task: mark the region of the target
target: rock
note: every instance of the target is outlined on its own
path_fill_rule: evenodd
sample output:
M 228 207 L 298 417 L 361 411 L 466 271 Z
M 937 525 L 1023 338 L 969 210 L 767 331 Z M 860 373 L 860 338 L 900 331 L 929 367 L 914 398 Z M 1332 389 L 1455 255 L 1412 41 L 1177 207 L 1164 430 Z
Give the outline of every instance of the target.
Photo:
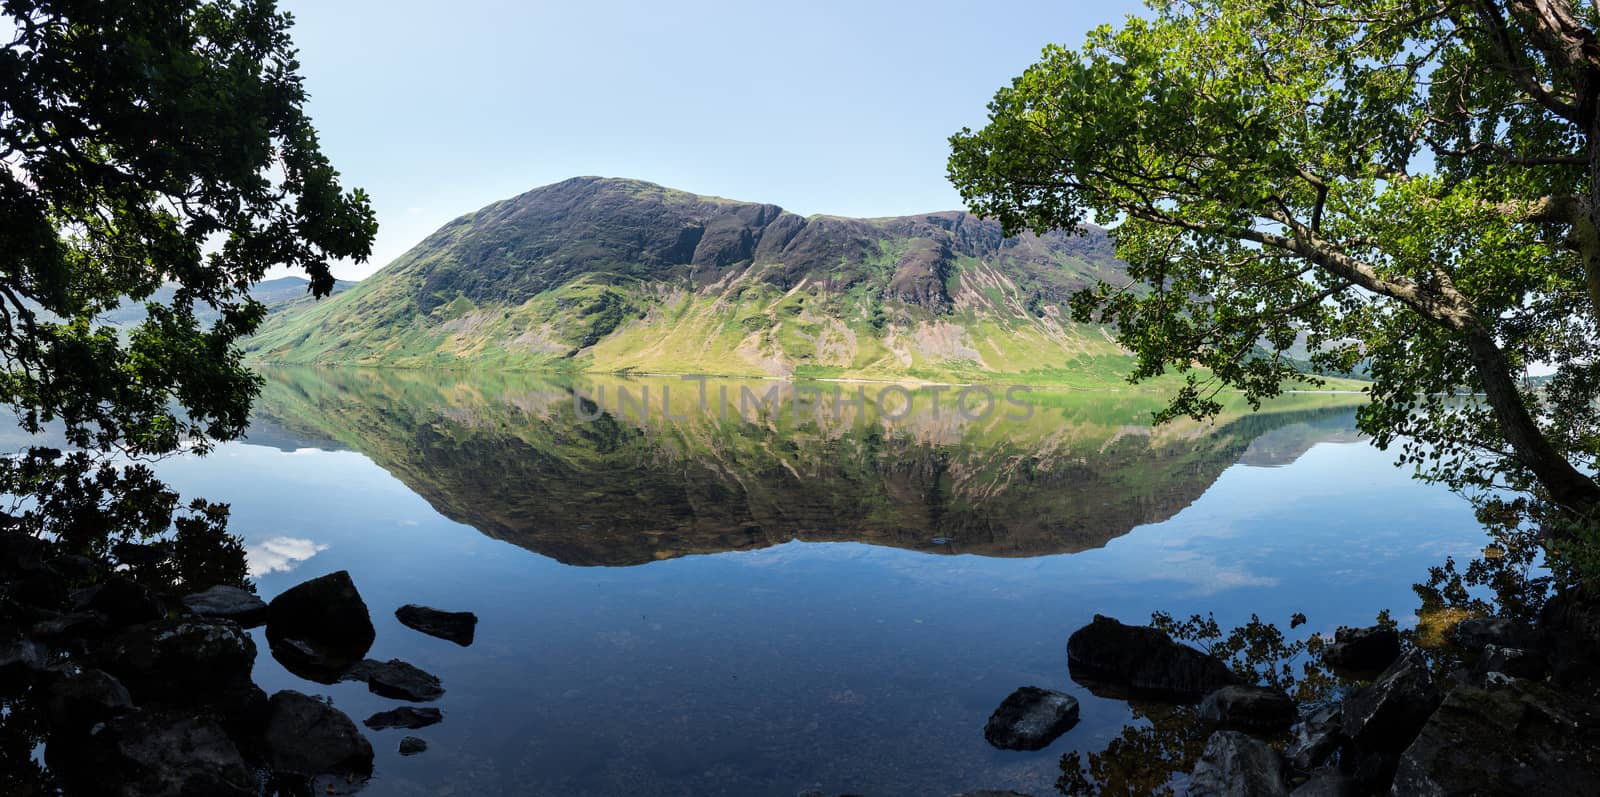
M 135 568 L 158 565 L 166 561 L 172 555 L 172 547 L 167 544 L 145 544 L 129 542 L 117 542 L 111 548 L 111 554 L 119 563 Z
M 438 699 L 446 692 L 438 678 L 404 661 L 393 659 L 386 662 L 366 660 L 351 668 L 341 680 L 365 681 L 370 691 L 381 696 L 416 702 L 424 702 Z
M 1440 697 L 1421 652 L 1412 651 L 1390 665 L 1371 685 L 1352 694 L 1344 701 L 1342 723 L 1343 733 L 1363 749 L 1386 752 L 1398 752 L 1410 744 L 1440 702 Z
M 279 642 L 294 640 L 302 644 L 284 650 L 301 650 L 307 648 L 315 653 L 306 663 L 314 664 L 319 676 L 358 663 L 372 646 L 377 634 L 373 630 L 373 620 L 366 610 L 366 604 L 346 570 L 340 570 L 289 588 L 267 605 L 267 639 L 274 655 L 287 667 L 298 663 L 291 652 L 290 661 L 278 655 Z M 316 676 L 314 680 L 331 681 Z
M 1336 631 L 1334 642 L 1329 644 L 1322 652 L 1322 659 L 1329 666 L 1344 673 L 1361 674 L 1379 673 L 1384 670 L 1402 654 L 1398 631 L 1392 627 L 1374 626 L 1366 628 L 1341 628 Z
M 1297 718 L 1297 707 L 1292 698 L 1282 690 L 1257 686 L 1225 686 L 1210 693 L 1201 701 L 1200 718 L 1225 729 L 1267 734 L 1281 733 L 1288 730 Z
M 1315 773 L 1312 777 L 1290 792 L 1291 797 L 1358 797 L 1362 793 L 1358 783 L 1354 778 L 1334 770 L 1322 770 Z
M 1466 619 L 1456 624 L 1450 633 L 1451 639 L 1460 647 L 1470 653 L 1479 653 L 1488 645 L 1510 648 L 1527 648 L 1536 644 L 1536 634 L 1530 626 L 1511 619 L 1491 617 Z
M 362 779 L 370 777 L 373 761 L 373 748 L 349 717 L 321 700 L 290 690 L 283 690 L 270 698 L 270 715 L 264 737 L 268 765 L 277 772 L 309 779 L 326 776 Z
M 982 789 L 982 790 L 962 792 L 952 795 L 952 797 L 1033 797 L 1028 794 L 1011 790 L 998 790 Z
M 432 725 L 442 721 L 442 713 L 439 709 L 430 707 L 420 708 L 405 706 L 399 708 L 374 714 L 365 720 L 363 724 L 372 730 L 381 730 L 397 728 L 418 729 Z
M 1217 731 L 1210 736 L 1203 753 L 1191 776 L 1187 793 L 1191 797 L 1259 797 L 1288 794 L 1282 762 L 1277 753 L 1263 742 L 1243 733 L 1234 731 Z
M 1163 632 L 1150 627 L 1125 625 L 1113 619 L 1095 615 L 1092 623 L 1074 632 L 1068 639 L 1069 667 L 1074 680 L 1091 688 L 1103 690 L 1111 696 L 1135 696 L 1193 702 L 1221 687 L 1235 684 L 1239 681 L 1223 661 L 1173 641 Z
M 11 575 L 36 572 L 42 569 L 50 548 L 50 544 L 30 534 L 17 531 L 3 530 L 0 534 L 0 574 Z
M 1019 688 L 1008 696 L 993 713 L 987 722 L 984 733 L 986 740 L 996 748 L 1014 750 L 1040 750 L 1047 746 L 1078 722 L 1079 706 L 1077 699 L 1063 693 L 1030 686 Z
M 51 683 L 46 691 L 43 706 L 45 719 L 54 735 L 65 734 L 71 736 L 85 736 L 95 724 L 107 722 L 133 710 L 132 698 L 125 686 L 112 675 L 97 669 L 85 669 L 67 674 Z
M 108 626 L 104 617 L 96 612 L 84 611 L 56 615 L 34 623 L 30 630 L 30 636 L 41 639 L 60 639 L 74 637 L 97 636 L 106 631 Z
M 1290 764 L 1299 771 L 1311 771 L 1325 762 L 1346 740 L 1342 728 L 1342 706 L 1336 702 L 1311 711 L 1294 729 L 1294 737 L 1284 752 Z
M 395 611 L 397 619 L 404 625 L 425 634 L 450 641 L 462 646 L 468 646 L 473 642 L 477 620 L 476 615 L 470 612 L 449 612 L 422 606 L 408 604 Z
M 1558 795 L 1600 794 L 1600 705 L 1524 681 L 1510 680 L 1502 687 L 1487 689 L 1466 685 L 1453 689 L 1401 757 L 1393 785 L 1393 795 Z
M 416 755 L 427 750 L 427 742 L 419 737 L 411 736 L 406 736 L 400 741 L 398 750 L 400 755 L 405 756 Z
M 12 639 L 0 643 L 0 683 L 6 692 L 12 691 L 12 687 L 20 687 L 30 682 L 45 670 L 48 663 L 48 650 L 42 645 L 30 639 Z
M 1539 616 L 1537 627 L 1549 660 L 1552 682 L 1558 686 L 1577 690 L 1600 697 L 1600 599 L 1579 589 L 1571 589 L 1556 594 L 1547 601 Z
M 232 620 L 245 628 L 257 627 L 266 621 L 268 605 L 253 593 L 241 588 L 224 585 L 217 585 L 206 590 L 186 596 L 181 601 L 189 612 L 199 616 Z
M 113 577 L 100 584 L 74 594 L 78 599 L 79 609 L 97 612 L 106 618 L 113 626 L 127 626 L 151 622 L 166 617 L 166 609 L 159 599 L 143 586 L 124 578 Z
M 176 715 L 168 716 L 134 712 L 95 727 L 84 741 L 72 745 L 52 744 L 46 747 L 46 759 L 52 770 L 75 786 L 67 792 L 124 797 L 251 797 L 257 794 L 255 775 L 231 739 L 215 721 L 202 716 Z
M 186 618 L 146 624 L 127 629 L 110 641 L 101 655 L 101 667 L 125 683 L 138 704 L 154 701 L 190 705 L 217 701 L 249 684 L 256 651 L 249 634 L 229 620 Z
M 362 660 L 376 637 L 366 605 L 346 571 L 338 571 L 300 584 L 279 595 L 269 603 L 266 634 L 274 656 L 295 674 L 323 683 L 333 683 L 342 671 Z
M 1545 656 L 1538 651 L 1504 647 L 1493 644 L 1487 644 L 1482 649 L 1474 669 L 1474 674 L 1485 675 L 1492 673 L 1499 673 L 1516 678 L 1541 680 L 1548 674 L 1549 668 Z
M 63 555 L 52 559 L 47 566 L 58 575 L 70 582 L 78 582 L 94 578 L 100 571 L 100 567 L 94 560 L 88 557 L 79 555 Z
M 303 640 L 268 637 L 270 653 L 285 669 L 297 676 L 317 683 L 330 684 L 337 683 L 359 660 L 352 661 L 349 657 L 350 651 L 340 651 L 326 650 Z

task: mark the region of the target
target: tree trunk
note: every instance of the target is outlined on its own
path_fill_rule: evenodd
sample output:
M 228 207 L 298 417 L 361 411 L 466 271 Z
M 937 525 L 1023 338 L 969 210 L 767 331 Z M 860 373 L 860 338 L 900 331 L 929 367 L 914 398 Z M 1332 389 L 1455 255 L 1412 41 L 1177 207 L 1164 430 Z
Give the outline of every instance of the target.
M 1531 471 L 1553 503 L 1581 517 L 1592 517 L 1600 512 L 1600 484 L 1578 470 L 1550 444 L 1524 404 L 1504 354 L 1486 329 L 1476 327 L 1466 331 L 1466 342 L 1483 389 L 1500 425 L 1504 436 L 1519 461 Z

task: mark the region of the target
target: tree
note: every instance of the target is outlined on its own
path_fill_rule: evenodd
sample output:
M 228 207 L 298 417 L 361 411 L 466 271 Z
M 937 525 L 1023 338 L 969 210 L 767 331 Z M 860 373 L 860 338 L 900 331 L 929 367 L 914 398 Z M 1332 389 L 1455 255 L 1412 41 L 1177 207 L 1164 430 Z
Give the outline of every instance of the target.
M 289 35 L 291 19 L 269 0 L 154 0 L 132 3 L 86 0 L 4 0 L 9 41 L 0 51 L 0 398 L 15 410 L 23 427 L 34 434 L 54 427 L 77 454 L 38 447 L 0 464 L 0 490 L 19 499 L 12 525 L 91 556 L 103 554 L 110 540 L 167 532 L 178 501 L 142 462 L 186 447 L 200 451 L 242 433 L 259 380 L 243 365 L 236 341 L 253 331 L 266 312 L 246 291 L 275 266 L 304 270 L 314 295 L 325 296 L 333 285 L 330 260 L 368 257 L 377 226 L 366 194 L 343 190 L 302 107 L 307 97 Z M 219 529 L 226 510 L 200 502 L 178 526 L 177 562 L 204 560 L 197 543 L 228 544 Z M 165 283 L 176 287 L 170 303 L 148 303 L 148 319 L 125 335 L 95 319 L 126 301 L 143 302 Z M 195 308 L 209 306 L 221 313 L 214 323 L 197 322 Z
M 1007 230 L 1069 228 L 1090 217 L 1110 222 L 1133 282 L 1089 289 L 1071 300 L 1076 319 L 1109 322 L 1137 359 L 1135 381 L 1176 369 L 1188 376 L 1164 415 L 1215 413 L 1217 390 L 1238 387 L 1254 402 L 1276 394 L 1304 368 L 1286 354 L 1303 337 L 1316 371 L 1344 372 L 1365 364 L 1373 383 L 1359 423 L 1383 447 L 1401 440 L 1403 457 L 1423 474 L 1485 497 L 1489 487 L 1516 490 L 1546 519 L 1592 524 L 1600 507 L 1600 404 L 1600 10 L 1579 0 L 1152 0 L 1149 16 L 1094 30 L 1080 51 L 1049 46 L 1040 61 L 994 96 L 985 128 L 953 135 L 950 177 L 976 212 L 1001 219 Z M 1523 377 L 1540 363 L 1554 370 L 1541 384 Z

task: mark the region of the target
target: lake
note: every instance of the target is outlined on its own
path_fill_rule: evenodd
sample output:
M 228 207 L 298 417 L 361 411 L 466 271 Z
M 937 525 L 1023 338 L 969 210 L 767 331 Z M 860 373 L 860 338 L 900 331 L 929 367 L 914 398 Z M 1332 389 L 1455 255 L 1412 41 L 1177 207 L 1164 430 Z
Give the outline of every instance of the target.
M 1214 613 L 1225 628 L 1258 614 L 1285 627 L 1293 611 L 1311 618 L 1295 635 L 1369 622 L 1387 607 L 1404 623 L 1417 604 L 1408 586 L 1449 555 L 1471 555 L 1483 542 L 1467 503 L 1443 489 L 1416 482 L 1353 431 L 1358 396 L 1292 394 L 1253 414 L 1233 404 L 1214 422 L 1148 427 L 1163 396 L 1142 391 L 993 393 L 988 413 L 982 395 L 853 384 L 522 375 L 271 368 L 249 437 L 202 458 L 169 459 L 158 470 L 185 495 L 230 502 L 263 598 L 332 570 L 350 570 L 379 632 L 371 658 L 402 658 L 442 678 L 444 723 L 417 731 L 368 732 L 379 755 L 369 794 L 795 795 L 807 791 L 919 796 L 985 788 L 1052 794 L 1063 753 L 1100 751 L 1130 718 L 1127 704 L 1095 697 L 1068 678 L 1065 638 L 1097 613 L 1143 624 L 1153 611 Z M 983 740 L 984 721 L 1004 697 L 1024 684 L 1066 691 L 1081 700 L 1081 723 L 1044 751 L 997 751 Z M 272 659 L 259 629 L 256 680 L 269 692 L 286 688 L 324 695 L 357 720 L 395 705 L 353 682 L 322 687 L 291 676 Z M 406 602 L 478 613 L 477 641 L 464 648 L 401 627 L 392 612 Z M 427 752 L 402 758 L 395 748 L 407 733 L 427 739 Z

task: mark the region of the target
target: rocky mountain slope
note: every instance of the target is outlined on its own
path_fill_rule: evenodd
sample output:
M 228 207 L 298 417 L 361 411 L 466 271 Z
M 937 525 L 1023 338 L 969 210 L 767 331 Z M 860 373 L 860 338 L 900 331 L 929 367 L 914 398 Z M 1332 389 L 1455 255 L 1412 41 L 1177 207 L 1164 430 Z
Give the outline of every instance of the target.
M 431 367 L 466 364 L 580 370 L 690 372 L 754 376 L 978 378 L 1006 375 L 1031 381 L 1110 381 L 1127 366 L 1122 353 L 1101 328 L 1070 323 L 1062 305 L 1073 291 L 1102 278 L 1117 279 L 1122 269 L 1103 230 L 1005 238 L 998 224 L 959 211 L 890 218 L 802 217 L 774 206 L 703 197 L 639 181 L 584 177 L 540 188 L 456 219 L 352 290 L 298 312 L 273 315 L 250 345 L 254 358 L 271 362 Z

